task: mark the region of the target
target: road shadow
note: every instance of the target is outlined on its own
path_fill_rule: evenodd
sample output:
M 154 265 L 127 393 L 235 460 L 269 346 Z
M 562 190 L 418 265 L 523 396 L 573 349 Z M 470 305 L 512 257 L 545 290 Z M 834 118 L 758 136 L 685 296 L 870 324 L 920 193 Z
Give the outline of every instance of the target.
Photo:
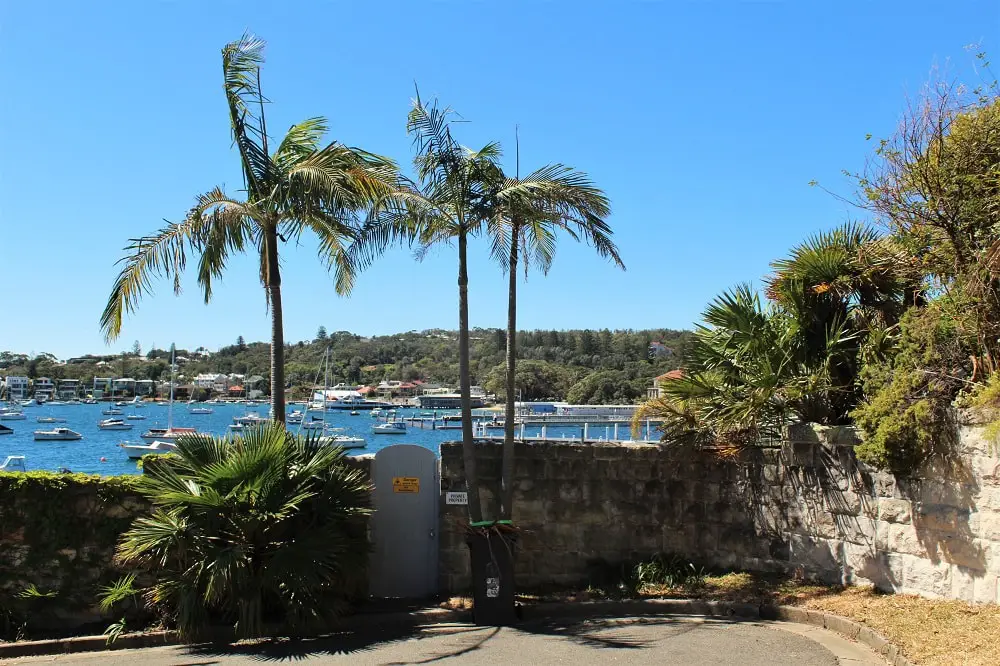
M 419 642 L 430 638 L 446 636 L 456 638 L 445 648 L 425 653 L 411 661 L 387 662 L 385 666 L 403 666 L 407 664 L 429 664 L 472 653 L 482 649 L 502 631 L 544 636 L 568 641 L 594 650 L 642 650 L 652 646 L 650 640 L 630 634 L 628 627 L 656 625 L 673 628 L 665 637 L 669 639 L 697 629 L 704 625 L 679 618 L 649 616 L 630 618 L 626 621 L 607 617 L 576 617 L 527 620 L 509 628 L 485 627 L 465 624 L 376 626 L 309 639 L 278 639 L 230 644 L 201 644 L 189 646 L 182 651 L 194 660 L 237 656 L 260 662 L 293 662 L 315 657 L 354 655 L 370 652 L 400 641 L 416 641 L 419 649 Z M 711 622 L 724 623 L 740 622 L 740 618 L 712 618 Z

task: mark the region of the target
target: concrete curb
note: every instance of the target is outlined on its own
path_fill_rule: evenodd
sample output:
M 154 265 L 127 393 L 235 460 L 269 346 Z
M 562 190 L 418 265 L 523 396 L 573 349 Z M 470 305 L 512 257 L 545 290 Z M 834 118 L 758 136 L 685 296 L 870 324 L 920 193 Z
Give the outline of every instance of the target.
M 562 618 L 685 615 L 782 621 L 821 627 L 864 645 L 887 660 L 893 666 L 913 666 L 898 647 L 870 628 L 838 615 L 795 607 L 680 599 L 651 599 L 645 600 L 570 602 L 545 603 L 523 607 L 523 617 L 526 621 Z M 107 646 L 105 636 L 94 636 L 0 644 L 0 659 L 53 654 L 141 648 L 182 644 L 175 630 L 122 635 L 113 645 Z M 338 627 L 339 631 L 392 627 L 418 626 L 470 621 L 472 612 L 431 608 L 417 611 L 370 614 L 363 613 L 345 618 Z

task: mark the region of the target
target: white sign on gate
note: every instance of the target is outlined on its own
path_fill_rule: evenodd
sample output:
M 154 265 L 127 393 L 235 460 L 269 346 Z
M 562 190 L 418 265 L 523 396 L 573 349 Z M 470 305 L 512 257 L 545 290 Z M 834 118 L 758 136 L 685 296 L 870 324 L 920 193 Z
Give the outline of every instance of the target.
M 468 505 L 468 493 L 463 491 L 464 492 L 446 492 L 446 505 Z

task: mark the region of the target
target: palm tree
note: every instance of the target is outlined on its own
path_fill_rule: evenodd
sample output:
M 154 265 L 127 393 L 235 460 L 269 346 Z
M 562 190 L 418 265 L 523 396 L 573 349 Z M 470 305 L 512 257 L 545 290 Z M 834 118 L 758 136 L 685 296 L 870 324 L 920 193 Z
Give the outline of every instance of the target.
M 862 397 L 859 376 L 863 358 L 880 357 L 892 344 L 898 320 L 905 308 L 920 299 L 919 277 L 893 242 L 864 225 L 847 224 L 832 231 L 813 236 L 792 249 L 789 257 L 772 262 L 774 273 L 767 282 L 767 303 L 746 284 L 718 296 L 708 307 L 688 349 L 683 376 L 662 383 L 662 398 L 648 402 L 637 414 L 636 421 L 654 416 L 664 419 L 664 437 L 745 446 L 762 437 L 779 437 L 782 426 L 793 420 L 833 425 L 847 423 Z
M 388 159 L 334 142 L 321 144 L 328 127 L 324 118 L 314 117 L 292 126 L 272 153 L 269 148 L 260 78 L 264 42 L 249 33 L 222 49 L 224 85 L 234 143 L 239 152 L 244 183 L 244 198 L 231 197 L 218 187 L 200 195 L 181 223 L 170 223 L 153 235 L 131 240 L 100 322 L 107 341 L 115 340 L 121 332 L 123 314 L 133 312 L 155 276 L 173 277 L 175 294 L 180 292 L 180 276 L 186 265 L 188 253 L 199 254 L 197 279 L 207 304 L 211 300 L 213 280 L 220 278 L 231 255 L 253 249 L 260 258 L 260 278 L 271 315 L 271 417 L 285 422 L 284 359 L 279 241 L 297 240 L 308 229 L 318 236 L 320 257 L 336 274 L 338 292 L 347 294 L 352 283 L 350 262 L 345 261 L 345 246 L 356 234 L 353 216 L 391 188 L 395 167 Z
M 178 456 L 162 457 L 147 464 L 138 488 L 154 506 L 150 515 L 136 520 L 117 545 L 118 560 L 136 572 L 148 572 L 152 584 L 142 592 L 147 602 L 166 613 L 186 639 L 195 636 L 214 620 L 234 620 L 239 637 L 257 637 L 266 634 L 265 619 L 281 621 L 283 629 L 325 628 L 349 598 L 356 595 L 364 584 L 369 547 L 366 534 L 370 489 L 365 473 L 346 464 L 344 451 L 291 433 L 278 423 L 253 428 L 238 438 L 220 438 L 201 434 L 178 439 Z M 107 590 L 106 605 L 141 592 L 131 587 L 134 576 Z
M 408 116 L 407 130 L 412 136 L 416 154 L 413 160 L 418 182 L 404 180 L 395 191 L 384 196 L 371 210 L 369 219 L 350 253 L 350 262 L 356 271 L 367 266 L 392 243 L 400 241 L 417 244 L 420 258 L 434 246 L 456 240 L 458 245 L 459 377 L 461 400 L 463 459 L 469 495 L 469 514 L 473 522 L 481 522 L 483 514 L 479 492 L 471 414 L 471 383 L 469 349 L 468 278 L 467 251 L 469 237 L 481 233 L 489 216 L 489 204 L 501 193 L 494 190 L 501 152 L 498 143 L 490 143 L 475 151 L 460 145 L 451 132 L 453 110 L 439 107 L 436 101 L 425 106 L 418 93 Z
M 487 234 L 491 237 L 493 257 L 508 274 L 508 311 L 506 347 L 505 424 L 502 458 L 500 519 L 511 519 L 513 500 L 516 346 L 517 276 L 519 263 L 523 261 L 525 273 L 532 262 L 545 274 L 550 269 L 554 256 L 557 231 L 565 231 L 575 240 L 584 239 L 594 246 L 600 256 L 610 258 L 615 265 L 625 268 L 611 237 L 613 232 L 603 218 L 610 213 L 609 201 L 602 191 L 594 186 L 586 175 L 561 164 L 552 164 L 537 170 L 523 179 L 506 177 L 497 169 Z

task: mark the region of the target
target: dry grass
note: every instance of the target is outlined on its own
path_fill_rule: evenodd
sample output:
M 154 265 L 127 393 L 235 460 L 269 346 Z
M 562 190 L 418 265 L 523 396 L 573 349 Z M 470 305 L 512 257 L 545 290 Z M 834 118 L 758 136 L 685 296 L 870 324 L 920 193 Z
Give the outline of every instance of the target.
M 649 598 L 693 598 L 755 604 L 793 605 L 836 614 L 870 627 L 898 646 L 911 661 L 922 666 L 1000 666 L 1000 605 L 975 606 L 961 602 L 928 599 L 907 595 L 882 594 L 863 587 L 847 588 L 817 585 L 792 579 L 744 573 L 733 573 L 719 576 L 709 576 L 696 584 L 679 588 L 644 588 L 641 596 Z M 525 604 L 549 601 L 584 601 L 614 597 L 601 589 L 592 589 L 533 595 L 519 595 L 518 600 Z M 441 608 L 470 609 L 472 601 L 469 597 L 453 597 L 441 604 Z
M 879 594 L 867 588 L 850 588 L 838 594 L 810 599 L 801 604 L 805 607 L 841 615 L 870 627 L 900 647 L 910 660 L 922 666 L 994 666 L 1000 663 L 1000 606 L 994 605 L 974 606 L 963 602 L 935 600 L 908 595 Z

